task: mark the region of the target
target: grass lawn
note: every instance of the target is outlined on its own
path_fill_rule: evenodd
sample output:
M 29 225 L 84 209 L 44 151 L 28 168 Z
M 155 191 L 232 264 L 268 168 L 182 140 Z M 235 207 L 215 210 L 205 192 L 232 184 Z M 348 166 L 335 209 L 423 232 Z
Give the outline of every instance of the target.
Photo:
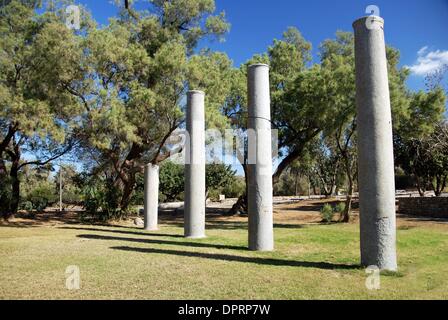
M 320 215 L 310 206 L 294 204 L 276 207 L 275 253 L 260 253 L 247 251 L 247 220 L 243 218 L 226 218 L 211 216 L 208 220 L 208 239 L 198 240 L 183 239 L 182 220 L 165 217 L 158 232 L 148 233 L 134 226 L 129 222 L 114 226 L 97 226 L 57 220 L 36 221 L 20 219 L 0 226 L 0 299 L 448 299 L 448 221 L 424 221 L 400 217 L 398 223 L 398 239 L 399 273 L 381 275 L 381 290 L 370 291 L 365 287 L 366 271 L 359 267 L 359 240 L 358 223 L 322 225 L 318 223 Z M 81 290 L 70 291 L 66 287 L 66 266 L 75 265 L 80 268 Z

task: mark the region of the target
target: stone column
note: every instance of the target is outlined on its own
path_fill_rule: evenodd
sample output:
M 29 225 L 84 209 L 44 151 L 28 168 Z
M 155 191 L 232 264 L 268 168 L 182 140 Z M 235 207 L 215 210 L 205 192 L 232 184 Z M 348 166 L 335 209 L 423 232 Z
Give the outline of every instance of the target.
M 356 99 L 358 118 L 359 194 L 360 200 L 360 225 L 361 265 L 366 266 L 375 266 L 383 270 L 397 270 L 396 247 L 395 185 L 394 178 L 394 162 L 391 112 L 384 30 L 384 20 L 376 15 L 362 18 L 354 22 L 356 67 Z
M 148 231 L 154 231 L 158 229 L 158 207 L 159 185 L 159 167 L 155 165 L 149 164 L 145 166 L 144 181 L 144 229 Z
M 205 185 L 205 110 L 204 106 L 205 94 L 201 91 L 189 91 L 187 94 L 187 130 L 189 134 L 186 147 L 185 184 L 184 232 L 186 238 L 205 238 L 205 206 L 206 202 L 205 195 L 206 190 Z
M 272 181 L 272 157 L 270 96 L 269 75 L 269 66 L 263 64 L 249 65 L 248 72 L 248 111 L 249 115 L 248 124 L 248 202 L 249 228 L 249 249 L 256 251 L 272 251 L 274 248 L 273 229 L 273 205 L 272 196 L 273 192 Z

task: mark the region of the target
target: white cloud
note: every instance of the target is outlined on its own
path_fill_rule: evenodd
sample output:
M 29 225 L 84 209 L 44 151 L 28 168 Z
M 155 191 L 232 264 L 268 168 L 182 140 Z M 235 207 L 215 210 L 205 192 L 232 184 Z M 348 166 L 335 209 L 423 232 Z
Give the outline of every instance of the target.
M 428 46 L 425 46 L 421 48 L 417 53 L 417 54 L 419 57 L 424 55 L 427 51 L 428 50 Z
M 426 46 L 419 50 L 417 54 L 418 56 L 417 61 L 412 66 L 408 66 L 412 73 L 419 76 L 424 76 L 438 70 L 444 66 L 444 65 L 448 65 L 448 50 L 446 51 L 437 50 L 428 52 L 428 47 Z

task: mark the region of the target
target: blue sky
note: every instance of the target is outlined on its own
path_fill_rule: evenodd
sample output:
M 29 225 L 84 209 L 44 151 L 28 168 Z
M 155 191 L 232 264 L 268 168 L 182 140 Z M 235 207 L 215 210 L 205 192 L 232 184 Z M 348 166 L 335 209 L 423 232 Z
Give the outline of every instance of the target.
M 365 14 L 367 5 L 376 5 L 380 10 L 380 14 L 385 20 L 385 30 L 386 42 L 401 51 L 401 66 L 410 66 L 413 73 L 408 81 L 409 88 L 416 90 L 425 89 L 424 82 L 424 77 L 427 73 L 443 63 L 448 64 L 448 0 L 374 0 L 370 1 L 358 0 L 216 0 L 218 12 L 225 11 L 227 19 L 232 25 L 230 33 L 226 35 L 226 41 L 222 43 L 204 41 L 201 45 L 208 46 L 214 50 L 226 52 L 237 67 L 255 54 L 265 52 L 268 46 L 272 44 L 273 39 L 280 38 L 288 26 L 295 26 L 300 30 L 305 38 L 313 44 L 313 54 L 314 62 L 319 61 L 317 56 L 319 44 L 326 39 L 333 38 L 337 30 L 352 31 L 352 22 Z M 74 0 L 88 7 L 96 20 L 101 24 L 108 24 L 108 18 L 116 15 L 118 10 L 111 0 Z M 137 0 L 137 8 L 144 8 L 146 0 Z M 237 166 L 239 175 L 243 171 Z
M 442 62 L 448 63 L 448 0 L 374 0 L 370 1 L 360 0 L 314 0 L 310 1 L 292 0 L 216 0 L 217 11 L 225 11 L 228 21 L 233 25 L 224 43 L 212 42 L 202 43 L 216 50 L 226 52 L 237 66 L 249 59 L 253 54 L 264 52 L 272 42 L 274 38 L 280 38 L 284 30 L 289 26 L 295 26 L 301 31 L 305 38 L 313 44 L 314 58 L 317 62 L 318 45 L 325 39 L 332 38 L 337 30 L 352 31 L 351 25 L 354 20 L 364 15 L 367 5 L 376 5 L 380 10 L 380 14 L 385 20 L 386 43 L 399 49 L 401 53 L 401 65 L 411 66 L 414 72 L 407 83 L 412 90 L 424 89 L 424 74 Z M 86 5 L 100 24 L 106 24 L 108 18 L 116 14 L 117 8 L 108 0 L 76 0 L 76 2 Z M 136 0 L 139 8 L 145 7 L 145 0 Z

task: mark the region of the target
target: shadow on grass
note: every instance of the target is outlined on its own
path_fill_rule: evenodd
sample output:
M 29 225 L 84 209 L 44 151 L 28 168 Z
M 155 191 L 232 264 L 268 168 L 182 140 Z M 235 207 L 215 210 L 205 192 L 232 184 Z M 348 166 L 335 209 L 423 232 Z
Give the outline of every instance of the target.
M 243 222 L 217 221 L 210 221 L 210 220 L 206 222 L 206 230 L 248 230 L 248 222 Z M 274 228 L 281 229 L 298 229 L 305 228 L 307 225 L 299 224 L 273 224 Z M 164 221 L 164 224 L 174 227 L 183 228 L 184 224 L 180 221 Z
M 323 199 L 321 200 L 322 201 L 303 204 L 299 203 L 299 205 L 283 209 L 283 210 L 290 211 L 312 212 L 318 212 L 322 209 L 325 204 L 329 204 L 333 206 L 335 206 L 340 203 L 345 203 L 345 200 L 341 200 L 329 199 L 327 200 Z M 354 200 L 352 203 L 352 209 L 359 209 L 359 204 L 358 200 Z
M 185 246 L 203 248 L 229 249 L 234 250 L 246 250 L 246 248 L 241 246 L 235 246 L 214 244 L 195 242 L 180 242 L 165 240 L 146 239 L 130 238 L 114 237 L 110 236 L 94 235 L 78 235 L 77 237 L 85 239 L 98 240 L 124 241 L 149 244 L 171 245 L 178 246 Z
M 142 228 L 142 232 L 124 230 L 112 229 L 87 228 L 78 227 L 59 227 L 59 229 L 63 229 L 74 230 L 82 231 L 103 232 L 107 232 L 120 234 L 144 236 L 161 237 L 181 238 L 185 238 L 181 235 L 168 234 L 152 233 L 144 233 Z M 136 230 L 136 228 L 128 228 L 131 229 Z M 110 225 L 106 227 L 111 227 Z M 119 227 L 117 228 L 121 228 L 123 227 Z
M 162 249 L 146 248 L 138 248 L 122 246 L 117 246 L 110 249 L 132 252 L 152 254 L 162 254 L 173 255 L 196 258 L 200 258 L 216 260 L 230 261 L 234 262 L 251 263 L 263 265 L 299 267 L 332 270 L 338 269 L 351 270 L 362 269 L 359 265 L 336 264 L 332 263 L 322 262 L 297 261 L 293 260 L 285 260 L 268 258 L 248 257 L 238 256 L 223 254 L 218 254 L 194 252 L 179 251 Z

